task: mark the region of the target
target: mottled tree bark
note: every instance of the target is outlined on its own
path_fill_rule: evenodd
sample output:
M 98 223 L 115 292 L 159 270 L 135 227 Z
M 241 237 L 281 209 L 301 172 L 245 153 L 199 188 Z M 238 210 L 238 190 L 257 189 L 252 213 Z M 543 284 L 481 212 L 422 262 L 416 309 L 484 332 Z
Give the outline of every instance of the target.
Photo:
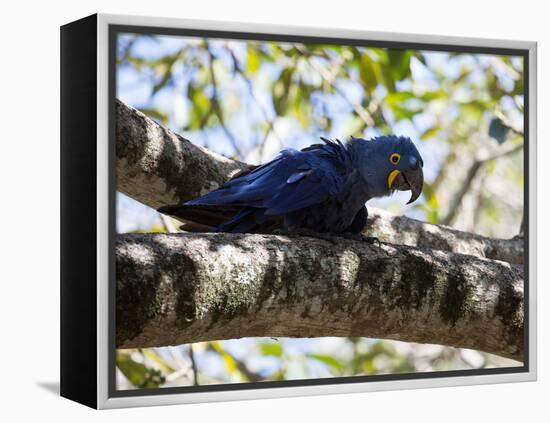
M 446 226 L 430 224 L 403 216 L 398 216 L 381 210 L 369 208 L 369 217 L 366 235 L 378 237 L 382 241 L 398 244 L 428 248 L 504 261 L 514 264 L 524 264 L 524 236 L 520 235 L 510 239 L 491 238 L 476 234 L 457 230 Z
M 204 194 L 218 187 L 240 170 L 245 169 L 247 165 L 224 157 L 194 144 L 177 134 L 161 126 L 140 112 L 116 99 L 116 124 L 117 190 L 140 202 L 156 209 L 163 205 L 176 204 Z
M 117 127 L 116 131 L 117 181 L 117 190 L 155 209 L 165 205 L 181 203 L 218 187 L 238 171 L 247 168 L 246 164 L 228 159 L 193 144 L 189 141 L 156 123 L 143 114 L 117 99 L 116 104 Z M 510 240 L 488 238 L 479 235 L 459 231 L 443 226 L 429 224 L 405 217 L 396 216 L 369 207 L 369 222 L 368 235 L 392 243 L 437 249 L 505 261 L 516 264 L 523 264 L 523 237 L 517 237 Z
M 118 236 L 116 246 L 117 297 L 116 306 L 116 340 L 118 348 L 127 348 L 175 345 L 199 341 L 257 336 L 361 336 L 471 348 L 523 361 L 523 274 L 521 266 L 487 259 L 435 250 L 387 244 L 377 245 L 345 240 L 334 243 L 311 238 L 267 235 L 206 234 L 126 234 Z

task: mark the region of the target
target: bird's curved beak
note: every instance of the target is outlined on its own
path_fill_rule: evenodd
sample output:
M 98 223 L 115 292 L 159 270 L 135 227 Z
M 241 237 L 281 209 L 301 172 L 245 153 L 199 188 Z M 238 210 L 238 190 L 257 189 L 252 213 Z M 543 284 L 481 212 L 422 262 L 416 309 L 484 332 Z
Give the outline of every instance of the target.
M 418 165 L 414 169 L 402 172 L 398 170 L 392 171 L 388 177 L 388 187 L 391 189 L 395 189 L 401 191 L 411 191 L 411 197 L 407 204 L 414 202 L 421 194 L 423 186 L 423 172 L 422 167 Z

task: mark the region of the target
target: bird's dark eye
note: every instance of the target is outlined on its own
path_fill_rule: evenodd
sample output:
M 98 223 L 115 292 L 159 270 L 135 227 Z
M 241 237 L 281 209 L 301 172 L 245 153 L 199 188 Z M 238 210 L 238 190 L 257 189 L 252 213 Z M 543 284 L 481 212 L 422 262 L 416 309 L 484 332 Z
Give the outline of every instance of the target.
M 390 161 L 392 164 L 397 165 L 399 162 L 401 157 L 400 154 L 396 153 L 393 153 L 390 157 Z

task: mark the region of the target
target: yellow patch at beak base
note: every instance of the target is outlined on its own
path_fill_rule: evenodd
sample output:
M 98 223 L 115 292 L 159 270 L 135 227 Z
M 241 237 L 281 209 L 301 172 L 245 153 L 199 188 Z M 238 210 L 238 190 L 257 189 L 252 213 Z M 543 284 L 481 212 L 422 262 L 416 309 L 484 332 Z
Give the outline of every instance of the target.
M 388 179 L 388 187 L 390 190 L 392 186 L 395 179 L 398 175 L 401 172 L 398 170 L 394 170 L 389 174 Z

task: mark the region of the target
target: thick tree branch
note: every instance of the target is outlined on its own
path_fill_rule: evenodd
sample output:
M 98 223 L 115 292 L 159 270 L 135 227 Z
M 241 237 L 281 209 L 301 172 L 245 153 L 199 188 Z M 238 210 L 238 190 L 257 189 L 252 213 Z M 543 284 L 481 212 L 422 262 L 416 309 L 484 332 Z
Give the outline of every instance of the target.
M 502 239 L 486 237 L 476 234 L 456 230 L 449 227 L 427 223 L 403 216 L 398 216 L 381 210 L 369 208 L 369 219 L 367 231 L 367 235 L 377 237 L 382 241 L 397 244 L 442 250 L 455 253 L 471 255 L 496 260 L 503 261 L 513 264 L 524 264 L 524 239 L 522 235 L 509 239 Z
M 345 240 L 335 244 L 312 238 L 292 238 L 270 235 L 204 234 L 127 234 L 118 236 L 116 245 L 117 297 L 116 308 L 116 340 L 118 348 L 152 347 L 210 340 L 258 336 L 361 336 L 446 345 L 481 350 L 522 361 L 523 341 L 523 275 L 521 267 L 507 263 L 440 251 L 385 244 L 380 246 Z
M 117 174 L 117 189 L 131 197 L 153 208 L 185 201 L 205 193 L 219 186 L 238 171 L 247 168 L 246 164 L 231 160 L 194 145 L 189 141 L 169 130 L 162 127 L 138 111 L 118 100 L 116 104 L 117 122 L 116 136 Z M 383 241 L 421 247 L 432 248 L 506 261 L 517 264 L 523 263 L 523 239 L 519 237 L 510 240 L 494 239 L 455 230 L 444 226 L 432 225 L 404 217 L 399 217 L 369 208 L 369 235 L 378 237 Z
M 118 100 L 116 100 L 116 148 L 117 166 L 116 170 L 117 190 L 153 208 L 185 201 L 204 194 L 218 187 L 239 171 L 246 168 L 246 164 L 231 160 L 200 147 L 158 124 L 140 112 Z

